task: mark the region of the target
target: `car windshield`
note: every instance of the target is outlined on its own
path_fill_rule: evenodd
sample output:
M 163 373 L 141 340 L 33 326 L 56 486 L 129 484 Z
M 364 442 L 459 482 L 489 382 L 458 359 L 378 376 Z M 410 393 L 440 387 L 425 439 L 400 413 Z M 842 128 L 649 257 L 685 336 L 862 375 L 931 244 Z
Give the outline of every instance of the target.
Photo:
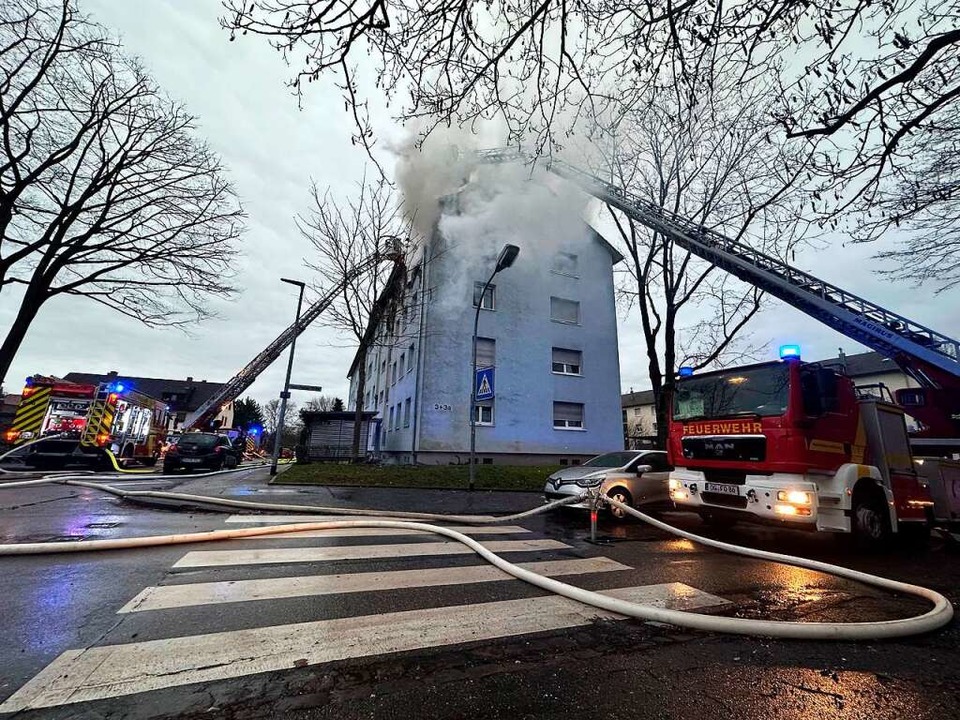
M 745 370 L 741 370 L 700 378 L 694 377 L 678 381 L 674 397 L 673 420 L 688 420 L 702 418 L 715 418 L 742 415 L 773 416 L 781 415 L 787 410 L 789 378 L 788 366 L 784 363 Z
M 197 436 L 182 437 L 177 443 L 179 447 L 186 448 L 209 448 L 214 447 L 217 441 L 217 437 L 210 435 L 195 435 Z
M 583 466 L 588 467 L 618 468 L 627 465 L 636 455 L 636 453 L 628 452 L 611 452 L 593 458 L 584 463 Z

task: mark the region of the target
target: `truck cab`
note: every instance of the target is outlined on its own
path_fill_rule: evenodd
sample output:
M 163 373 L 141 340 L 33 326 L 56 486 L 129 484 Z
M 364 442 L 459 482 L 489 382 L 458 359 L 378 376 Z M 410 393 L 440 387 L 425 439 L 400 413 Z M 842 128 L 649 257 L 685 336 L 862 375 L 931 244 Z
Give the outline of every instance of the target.
M 670 480 L 671 496 L 677 506 L 697 511 L 707 520 L 721 522 L 744 520 L 781 524 L 813 530 L 856 533 L 879 541 L 903 528 L 905 523 L 925 523 L 930 498 L 914 469 L 903 412 L 898 406 L 874 397 L 859 398 L 852 380 L 839 370 L 794 358 L 678 379 L 672 398 L 668 450 L 674 469 Z

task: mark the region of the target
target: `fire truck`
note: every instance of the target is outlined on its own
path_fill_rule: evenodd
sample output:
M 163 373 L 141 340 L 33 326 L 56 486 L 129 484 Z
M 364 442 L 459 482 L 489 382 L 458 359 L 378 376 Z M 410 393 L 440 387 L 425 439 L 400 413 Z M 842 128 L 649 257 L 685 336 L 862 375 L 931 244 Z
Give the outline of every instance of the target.
M 842 371 L 802 361 L 798 346 L 784 346 L 781 361 L 696 376 L 683 371 L 674 388 L 667 450 L 675 469 L 669 482 L 673 502 L 715 521 L 745 520 L 768 521 L 856 535 L 866 544 L 881 543 L 894 533 L 927 528 L 938 507 L 960 520 L 960 484 L 960 468 L 946 460 L 915 461 L 914 452 L 940 456 L 960 453 L 960 342 L 816 277 L 718 231 L 667 210 L 639 196 L 560 160 L 548 158 L 535 161 L 646 227 L 672 240 L 677 246 L 792 306 L 894 361 L 920 387 L 889 392 L 858 391 Z M 481 151 L 480 160 L 487 162 L 532 161 L 514 149 Z M 911 438 L 903 411 L 907 408 L 916 426 Z
M 884 543 L 893 532 L 921 534 L 926 530 L 934 505 L 928 484 L 917 476 L 903 409 L 881 393 L 858 390 L 841 369 L 801 361 L 796 346 L 784 346 L 781 361 L 695 375 L 685 371 L 675 384 L 672 401 L 668 451 L 675 469 L 670 478 L 670 496 L 677 505 L 698 511 L 705 520 L 722 525 L 741 519 L 833 532 L 855 533 L 864 544 Z
M 166 404 L 137 391 L 122 381 L 97 384 L 74 383 L 47 376 L 35 375 L 27 378 L 13 422 L 4 439 L 14 446 L 24 446 L 20 455 L 25 465 L 39 469 L 54 469 L 76 464 L 107 470 L 113 465 L 104 450 L 109 450 L 125 465 L 133 464 L 156 465 L 169 417 Z

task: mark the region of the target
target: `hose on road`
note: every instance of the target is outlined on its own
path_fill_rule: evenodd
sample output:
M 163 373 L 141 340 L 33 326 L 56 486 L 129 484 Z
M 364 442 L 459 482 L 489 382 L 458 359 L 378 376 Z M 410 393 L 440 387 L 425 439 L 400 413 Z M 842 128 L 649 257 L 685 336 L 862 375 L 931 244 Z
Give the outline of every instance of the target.
M 954 609 L 946 597 L 936 591 L 827 563 L 720 542 L 676 528 L 611 498 L 602 498 L 606 502 L 663 531 L 706 546 L 752 558 L 787 564 L 837 576 L 887 590 L 921 598 L 933 604 L 933 608 L 921 615 L 896 620 L 844 623 L 775 621 L 710 615 L 642 605 L 613 598 L 537 574 L 505 560 L 461 532 L 437 525 L 405 520 L 378 519 L 313 522 L 173 535 L 78 542 L 31 543 L 0 545 L 0 556 L 41 554 L 158 546 L 341 528 L 387 528 L 411 530 L 443 535 L 467 546 L 488 562 L 511 576 L 540 588 L 578 602 L 644 621 L 653 621 L 701 631 L 753 636 L 811 640 L 876 640 L 911 636 L 932 631 L 944 626 L 952 619 Z M 583 501 L 589 493 L 554 502 L 523 513 L 503 517 L 441 515 L 425 513 L 387 513 L 376 511 L 250 502 L 196 495 L 147 491 L 127 491 L 94 482 L 55 477 L 48 482 L 94 488 L 125 498 L 149 497 L 198 504 L 274 511 L 280 509 L 320 513 L 412 516 L 450 522 L 483 524 L 513 520 L 546 511 L 564 504 Z

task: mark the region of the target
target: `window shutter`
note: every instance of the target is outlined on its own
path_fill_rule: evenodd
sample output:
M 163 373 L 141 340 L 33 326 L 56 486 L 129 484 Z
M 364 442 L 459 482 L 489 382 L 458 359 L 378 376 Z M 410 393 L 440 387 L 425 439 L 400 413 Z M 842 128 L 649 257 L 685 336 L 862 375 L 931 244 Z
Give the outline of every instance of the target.
M 582 424 L 583 418 L 583 405 L 578 403 L 554 402 L 554 421 L 555 425 L 563 425 L 572 422 L 578 422 Z
M 495 339 L 483 338 L 478 337 L 476 341 L 477 360 L 476 365 L 477 369 L 494 366 L 496 361 L 495 354 Z
M 555 297 L 551 297 L 551 319 L 558 321 L 572 323 L 579 323 L 580 319 L 580 302 Z

